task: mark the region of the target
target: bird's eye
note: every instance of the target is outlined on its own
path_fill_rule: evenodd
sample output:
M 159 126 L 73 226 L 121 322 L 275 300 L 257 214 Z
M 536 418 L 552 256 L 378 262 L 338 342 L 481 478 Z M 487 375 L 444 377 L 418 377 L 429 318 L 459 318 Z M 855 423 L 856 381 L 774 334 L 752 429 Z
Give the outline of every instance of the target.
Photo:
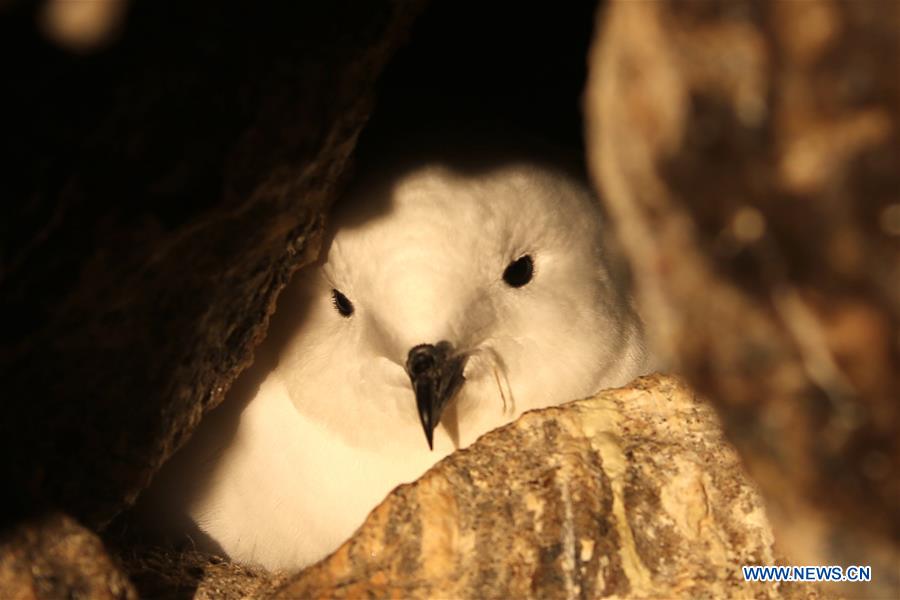
M 345 317 L 348 317 L 352 315 L 354 311 L 354 307 L 351 301 L 342 293 L 336 289 L 332 289 L 332 300 L 335 307 L 340 314 Z
M 532 280 L 534 269 L 533 260 L 530 255 L 524 255 L 508 265 L 504 271 L 503 276 L 504 281 L 510 286 L 516 288 L 522 287 Z

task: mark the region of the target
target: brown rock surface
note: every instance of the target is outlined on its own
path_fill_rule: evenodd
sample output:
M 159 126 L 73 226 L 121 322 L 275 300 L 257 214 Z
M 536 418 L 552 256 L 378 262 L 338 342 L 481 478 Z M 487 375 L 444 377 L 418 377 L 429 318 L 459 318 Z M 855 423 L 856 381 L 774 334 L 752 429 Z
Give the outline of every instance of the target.
M 215 9 L 196 3 L 164 2 L 136 3 L 129 11 L 119 42 L 88 58 L 65 55 L 41 40 L 28 5 L 9 10 L 0 21 L 0 56 L 8 84 L 4 142 L 9 144 L 0 196 L 12 199 L 1 222 L 0 291 L 4 334 L 0 348 L 4 402 L 0 433 L 1 476 L 6 490 L 4 521 L 48 504 L 64 509 L 93 527 L 102 526 L 133 499 L 252 358 L 253 349 L 264 334 L 275 297 L 293 271 L 316 255 L 323 212 L 333 199 L 357 137 L 369 114 L 375 80 L 422 3 L 382 1 L 361 5 L 355 2 L 301 3 Z
M 0 424 L 0 532 L 3 536 L 0 597 L 77 598 L 134 597 L 133 589 L 111 565 L 98 539 L 62 515 L 44 521 L 44 512 L 69 513 L 95 532 L 129 504 L 252 358 L 253 349 L 264 334 L 275 297 L 292 272 L 316 256 L 324 212 L 338 192 L 341 177 L 372 104 L 375 81 L 423 3 L 372 1 L 225 6 L 164 1 L 131 4 L 115 41 L 84 55 L 67 54 L 48 42 L 35 26 L 42 2 L 0 6 L 0 62 L 4 74 L 0 241 L 0 367 L 3 385 Z M 228 586 L 238 594 L 252 583 L 235 567 Z
M 796 564 L 872 565 L 875 581 L 845 593 L 900 597 L 900 195 L 900 4 L 891 0 L 780 2 L 701 1 L 612 2 L 604 13 L 591 58 L 591 76 L 585 101 L 590 163 L 633 267 L 646 326 L 665 358 L 718 407 L 726 429 L 765 495 L 777 530 Z
M 354 537 L 329 558 L 299 574 L 277 594 L 280 598 L 383 597 L 425 598 L 568 597 L 808 597 L 817 594 L 811 586 L 744 583 L 739 567 L 744 564 L 774 564 L 779 560 L 760 499 L 731 448 L 723 440 L 714 412 L 675 378 L 654 376 L 638 380 L 633 387 L 599 393 L 595 398 L 530 413 L 510 425 L 483 436 L 476 444 L 443 460 L 416 483 L 398 487 L 371 515 Z
M 142 598 L 157 598 L 169 600 L 233 600 L 270 597 L 278 587 L 286 581 L 286 576 L 272 573 L 261 568 L 237 564 L 223 558 L 194 551 L 174 551 L 169 548 L 135 546 L 123 551 L 124 567 Z
M 63 598 L 75 600 L 132 600 L 138 598 L 134 588 L 124 573 L 110 557 L 98 537 L 82 527 L 70 518 L 58 513 L 51 513 L 22 523 L 0 535 L 0 596 L 6 600 L 21 600 Z

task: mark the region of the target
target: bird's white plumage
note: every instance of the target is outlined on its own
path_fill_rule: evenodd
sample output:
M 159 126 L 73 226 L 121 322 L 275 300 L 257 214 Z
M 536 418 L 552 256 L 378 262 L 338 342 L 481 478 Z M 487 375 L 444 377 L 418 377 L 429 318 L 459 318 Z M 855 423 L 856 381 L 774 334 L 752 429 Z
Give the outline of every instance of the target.
M 320 262 L 300 272 L 281 298 L 261 355 L 272 357 L 258 362 L 247 402 L 235 424 L 205 423 L 207 447 L 222 448 L 194 463 L 203 483 L 192 495 L 188 510 L 198 525 L 234 559 L 275 568 L 297 568 L 322 558 L 352 534 L 368 513 L 395 485 L 416 479 L 440 458 L 527 410 L 587 396 L 602 388 L 622 385 L 643 371 L 645 359 L 640 323 L 610 261 L 599 209 L 587 188 L 573 176 L 538 163 L 526 161 L 470 173 L 435 164 L 412 168 L 355 190 L 334 216 L 334 233 Z M 464 370 L 466 380 L 434 434 L 434 452 L 428 449 L 404 363 L 411 347 L 444 340 L 473 353 Z M 534 279 L 520 289 L 507 285 L 501 276 L 508 264 L 526 253 L 534 259 Z M 340 290 L 354 305 L 353 315 L 344 318 L 334 307 L 331 289 Z

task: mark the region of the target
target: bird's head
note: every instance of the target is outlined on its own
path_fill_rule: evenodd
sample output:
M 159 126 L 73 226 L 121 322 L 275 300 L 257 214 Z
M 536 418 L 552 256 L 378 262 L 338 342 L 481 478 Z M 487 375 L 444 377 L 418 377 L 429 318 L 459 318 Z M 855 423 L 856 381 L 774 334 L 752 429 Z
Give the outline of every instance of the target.
M 356 444 L 399 442 L 414 434 L 446 449 L 465 444 L 523 411 L 589 395 L 601 387 L 623 384 L 639 372 L 643 358 L 640 324 L 632 309 L 617 267 L 611 263 L 606 233 L 597 204 L 587 187 L 567 173 L 525 161 L 474 174 L 432 164 L 358 187 L 334 215 L 331 236 L 322 258 L 281 301 L 297 305 L 293 318 L 299 319 L 281 353 L 278 370 L 297 409 Z

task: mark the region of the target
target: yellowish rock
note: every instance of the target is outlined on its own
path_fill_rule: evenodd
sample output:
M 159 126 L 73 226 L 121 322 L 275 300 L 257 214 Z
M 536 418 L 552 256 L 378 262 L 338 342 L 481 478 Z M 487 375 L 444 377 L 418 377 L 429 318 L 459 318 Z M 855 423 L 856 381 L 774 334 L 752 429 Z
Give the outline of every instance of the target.
M 745 583 L 739 567 L 746 564 L 776 564 L 778 557 L 759 496 L 731 447 L 724 440 L 715 414 L 676 378 L 657 375 L 639 379 L 632 387 L 602 392 L 593 398 L 529 413 L 510 425 L 483 436 L 476 444 L 443 460 L 417 482 L 399 487 L 373 512 L 358 533 L 329 558 L 294 577 L 280 591 L 279 598 L 348 597 L 458 598 L 515 597 L 657 598 L 674 596 L 787 598 L 817 596 L 811 586 Z

